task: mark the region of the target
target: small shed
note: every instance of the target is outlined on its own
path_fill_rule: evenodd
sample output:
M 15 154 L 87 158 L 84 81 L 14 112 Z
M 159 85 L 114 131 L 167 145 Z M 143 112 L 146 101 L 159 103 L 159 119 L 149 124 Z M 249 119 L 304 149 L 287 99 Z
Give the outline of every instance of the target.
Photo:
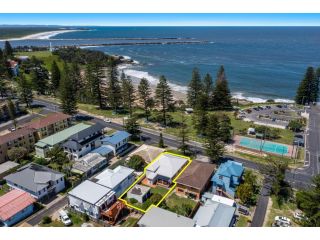
M 146 201 L 146 200 L 150 195 L 150 187 L 140 185 L 136 185 L 131 189 L 129 191 L 127 195 L 127 196 L 130 200 L 130 198 L 136 199 L 139 203 L 142 203 Z

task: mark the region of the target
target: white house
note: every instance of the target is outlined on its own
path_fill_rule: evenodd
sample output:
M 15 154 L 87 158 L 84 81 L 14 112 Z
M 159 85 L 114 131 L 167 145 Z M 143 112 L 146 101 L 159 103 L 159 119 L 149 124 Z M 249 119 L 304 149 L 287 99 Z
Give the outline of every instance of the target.
M 80 158 L 74 162 L 72 169 L 73 172 L 77 173 L 82 174 L 87 177 L 89 177 L 91 176 L 100 170 L 106 167 L 108 162 L 106 157 L 104 157 L 97 153 L 88 153 L 88 154 L 81 158 Z
M 146 172 L 146 177 L 148 181 L 150 184 L 154 184 L 158 182 L 166 185 L 170 185 L 171 184 L 173 179 L 186 164 L 187 164 L 188 160 L 185 158 L 176 156 L 171 154 L 165 153 L 160 156 L 157 160 L 147 167 Z
M 119 166 L 114 169 L 107 169 L 93 178 L 92 181 L 96 183 L 111 189 L 115 192 L 117 197 L 118 197 L 134 182 L 135 178 L 133 169 L 122 166 Z
M 65 188 L 64 174 L 53 170 L 44 166 L 32 163 L 31 163 L 17 170 L 17 172 L 11 174 L 5 177 L 4 178 L 9 186 L 15 189 L 19 189 L 27 192 L 36 199 L 40 200 L 44 198 L 54 196 Z
M 71 191 L 68 194 L 69 206 L 73 209 L 79 212 L 84 213 L 88 215 L 93 218 L 98 219 L 101 217 L 101 212 L 106 210 L 116 201 L 116 197 L 114 192 L 109 188 L 103 186 L 88 180 L 86 180 Z

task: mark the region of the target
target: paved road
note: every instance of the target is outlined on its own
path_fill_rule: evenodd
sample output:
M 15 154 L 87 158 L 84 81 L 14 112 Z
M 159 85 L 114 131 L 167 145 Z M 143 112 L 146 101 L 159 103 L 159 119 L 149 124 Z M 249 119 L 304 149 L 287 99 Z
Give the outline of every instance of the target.
M 27 220 L 27 223 L 33 226 L 39 224 L 44 216 L 48 216 L 52 214 L 59 209 L 67 205 L 68 201 L 68 200 L 67 196 L 65 196 L 53 204 L 49 207 L 42 210 L 41 210 L 37 213 Z
M 309 124 L 307 129 L 306 140 L 306 155 L 304 172 L 310 176 L 314 176 L 320 173 L 320 165 L 319 161 L 320 147 L 320 107 L 318 106 L 312 106 L 312 107 L 309 112 Z

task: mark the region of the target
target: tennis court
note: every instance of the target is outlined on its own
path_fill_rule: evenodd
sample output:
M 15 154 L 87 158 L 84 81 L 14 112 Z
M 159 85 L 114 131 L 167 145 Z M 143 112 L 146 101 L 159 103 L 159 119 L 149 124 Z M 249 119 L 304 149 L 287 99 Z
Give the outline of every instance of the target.
M 276 143 L 262 140 L 244 137 L 241 137 L 240 142 L 240 146 L 247 148 L 256 150 L 261 151 L 267 152 L 280 155 L 286 155 L 289 153 L 288 146 L 281 144 Z

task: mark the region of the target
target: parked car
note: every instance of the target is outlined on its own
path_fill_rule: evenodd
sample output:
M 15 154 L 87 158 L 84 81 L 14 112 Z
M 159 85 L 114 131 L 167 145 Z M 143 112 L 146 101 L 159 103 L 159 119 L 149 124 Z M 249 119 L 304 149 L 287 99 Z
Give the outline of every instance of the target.
M 274 222 L 278 222 L 282 224 L 286 224 L 291 225 L 291 220 L 289 218 L 282 216 L 276 216 L 274 220 L 276 221 Z
M 68 215 L 64 210 L 60 210 L 59 213 L 59 217 L 62 223 L 66 226 L 69 226 L 73 223 L 72 222 Z
M 16 128 L 15 127 L 11 127 L 10 126 L 9 131 L 14 132 L 12 131 L 16 131 Z
M 301 220 L 305 219 L 305 217 L 303 213 L 296 211 L 294 214 L 294 218 L 299 221 L 303 221 Z
M 111 123 L 111 119 L 107 118 L 104 120 L 106 123 Z
M 244 215 L 249 215 L 250 214 L 250 210 L 248 208 L 241 205 L 238 205 L 238 212 Z

